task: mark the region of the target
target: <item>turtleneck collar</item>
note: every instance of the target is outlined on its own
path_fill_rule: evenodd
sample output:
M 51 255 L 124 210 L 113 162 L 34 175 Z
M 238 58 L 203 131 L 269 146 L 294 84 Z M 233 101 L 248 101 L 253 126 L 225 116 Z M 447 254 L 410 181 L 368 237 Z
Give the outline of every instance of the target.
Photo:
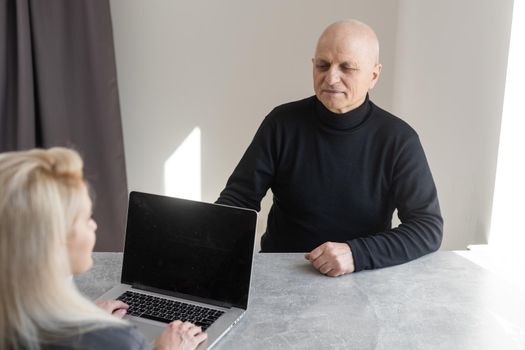
M 371 109 L 368 93 L 364 102 L 358 107 L 348 112 L 339 114 L 329 111 L 315 96 L 317 114 L 320 120 L 323 124 L 331 129 L 342 131 L 350 131 L 361 125 L 367 118 Z

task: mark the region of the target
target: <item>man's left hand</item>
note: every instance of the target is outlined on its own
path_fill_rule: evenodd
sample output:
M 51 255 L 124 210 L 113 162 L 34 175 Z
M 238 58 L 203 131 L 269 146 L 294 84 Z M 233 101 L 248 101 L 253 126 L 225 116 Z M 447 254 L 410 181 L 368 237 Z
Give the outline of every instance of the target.
M 310 252 L 305 254 L 305 258 L 310 261 L 315 268 L 321 273 L 331 277 L 334 277 L 354 272 L 355 270 L 353 256 L 349 245 L 345 243 L 326 242 Z

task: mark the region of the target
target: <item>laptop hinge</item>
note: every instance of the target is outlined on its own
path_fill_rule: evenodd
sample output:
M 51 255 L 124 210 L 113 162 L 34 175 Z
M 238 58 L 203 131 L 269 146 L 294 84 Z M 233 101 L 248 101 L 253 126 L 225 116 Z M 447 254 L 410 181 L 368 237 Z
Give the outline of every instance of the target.
M 231 308 L 233 304 L 215 300 L 186 294 L 178 292 L 161 289 L 156 288 L 140 284 L 132 284 L 132 288 L 156 293 L 189 300 L 206 304 L 209 304 L 225 308 Z

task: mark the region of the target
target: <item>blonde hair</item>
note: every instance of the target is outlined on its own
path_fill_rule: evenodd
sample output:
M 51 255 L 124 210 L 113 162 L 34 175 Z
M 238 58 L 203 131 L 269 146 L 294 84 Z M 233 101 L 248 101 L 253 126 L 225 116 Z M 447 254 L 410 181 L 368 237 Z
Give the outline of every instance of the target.
M 128 324 L 104 312 L 79 293 L 74 284 L 67 276 L 71 273 L 66 245 L 66 241 L 81 206 L 81 192 L 85 183 L 82 172 L 83 163 L 78 153 L 72 150 L 57 147 L 46 150 L 38 149 L 0 154 L 0 349 L 39 349 L 40 345 L 108 325 L 123 325 Z

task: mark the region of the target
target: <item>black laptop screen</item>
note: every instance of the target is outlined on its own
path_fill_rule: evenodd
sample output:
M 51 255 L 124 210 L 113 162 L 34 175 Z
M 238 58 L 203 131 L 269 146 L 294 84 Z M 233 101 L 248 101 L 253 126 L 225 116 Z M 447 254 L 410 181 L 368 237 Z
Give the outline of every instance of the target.
M 124 259 L 122 273 L 122 283 L 145 286 L 195 297 L 209 299 L 243 308 L 247 306 L 257 215 L 255 211 L 131 191 L 129 202 Z

